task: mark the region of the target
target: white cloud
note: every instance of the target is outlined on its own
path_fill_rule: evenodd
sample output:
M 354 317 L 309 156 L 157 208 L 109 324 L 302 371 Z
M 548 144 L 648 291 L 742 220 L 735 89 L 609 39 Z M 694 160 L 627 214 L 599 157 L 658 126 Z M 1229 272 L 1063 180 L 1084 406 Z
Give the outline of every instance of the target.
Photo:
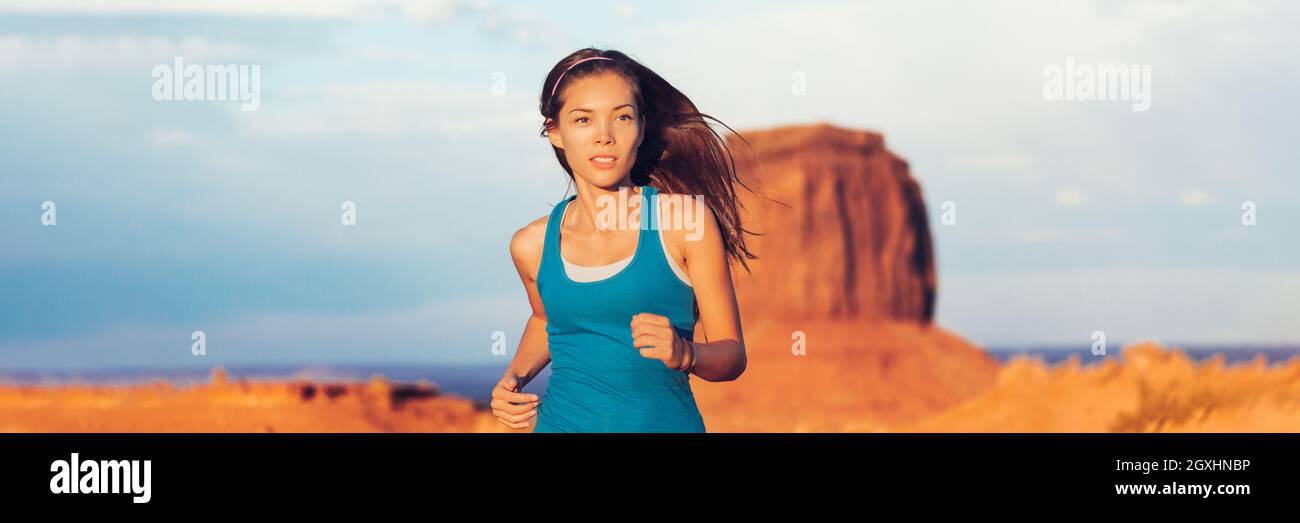
M 258 137 L 277 137 L 359 133 L 379 135 L 401 135 L 415 133 L 445 134 L 463 137 L 490 136 L 496 133 L 508 133 L 523 137 L 541 128 L 534 100 L 492 95 L 489 80 L 485 78 L 480 89 L 423 81 L 364 82 L 348 84 L 329 84 L 316 88 L 291 90 L 273 100 L 263 100 L 263 109 L 256 114 L 242 115 L 236 122 L 246 134 Z
M 267 17 L 338 18 L 359 16 L 365 9 L 381 6 L 388 3 L 359 0 L 281 0 L 270 2 L 255 0 L 225 0 L 216 2 L 204 0 L 68 0 L 52 1 L 30 0 L 2 0 L 0 4 L 0 11 L 6 12 L 56 14 L 186 14 Z
M 627 20 L 634 20 L 638 18 L 639 14 L 634 4 L 625 1 L 617 5 L 614 9 L 615 16 Z
M 984 150 L 972 152 L 958 157 L 953 160 L 953 166 L 960 168 L 993 171 L 997 171 L 1009 174 L 1023 173 L 1028 174 L 1034 174 L 1032 169 L 1036 160 L 1030 155 L 1023 151 L 1007 149 L 997 152 Z
M 1077 206 L 1083 203 L 1085 200 L 1084 194 L 1079 189 L 1063 189 L 1065 190 L 1058 191 L 1055 197 L 1055 201 L 1058 205 L 1070 207 Z
M 1023 243 L 1041 243 L 1055 240 L 1059 238 L 1059 233 L 1054 231 L 1042 230 L 1031 230 L 1020 233 L 1019 238 Z
M 202 0 L 69 0 L 51 1 L 29 0 L 0 0 L 0 13 L 127 15 L 188 15 L 260 18 L 345 19 L 375 19 L 393 12 L 426 26 L 439 27 L 462 17 L 473 19 L 481 27 L 491 32 L 499 32 L 520 43 L 531 43 L 551 33 L 542 22 L 542 18 L 538 13 L 524 9 L 498 7 L 492 1 L 476 0 L 225 0 L 218 1 Z
M 423 23 L 437 25 L 450 22 L 456 15 L 458 8 L 464 3 L 453 0 L 442 0 L 438 1 L 406 1 L 400 2 L 402 10 L 405 14 Z
M 43 36 L 35 37 L 23 34 L 0 35 L 0 71 L 25 70 L 37 69 L 65 73 L 88 69 L 100 69 L 134 64 L 171 63 L 174 56 L 183 56 L 190 62 L 225 60 L 247 54 L 250 50 L 245 45 L 231 42 L 216 42 L 200 36 L 193 36 L 181 39 L 159 36 L 124 35 L 111 37 L 70 34 L 53 37 Z
M 1123 232 L 1116 228 L 1098 228 L 1078 229 L 1056 228 L 1035 228 L 1014 233 L 1012 239 L 1013 243 L 1076 242 L 1095 242 L 1118 239 L 1124 236 Z
M 620 44 L 691 96 L 704 111 L 743 129 L 824 120 L 883 131 L 892 150 L 911 160 L 921 181 L 957 184 L 969 177 L 1020 184 L 998 190 L 1010 197 L 1030 196 L 1015 189 L 1037 190 L 1026 179 L 1088 177 L 1090 193 L 1107 195 L 1106 202 L 1145 205 L 1168 198 L 1168 184 L 1189 176 L 1214 177 L 1216 167 L 1200 162 L 1184 167 L 1174 158 L 1188 150 L 1250 150 L 1252 161 L 1273 162 L 1281 155 L 1260 138 L 1278 135 L 1277 129 L 1242 125 L 1252 108 L 1223 100 L 1247 100 L 1261 91 L 1257 82 L 1284 85 L 1295 75 L 1258 66 L 1300 41 L 1281 19 L 1294 18 L 1295 4 L 1272 2 L 1259 6 L 1172 2 L 1037 2 L 996 0 L 987 2 L 850 2 L 784 5 L 774 8 L 737 9 L 702 5 L 698 17 L 679 17 L 632 29 Z M 1085 63 L 1151 64 L 1157 94 L 1166 104 L 1148 113 L 1134 113 L 1124 104 L 1046 102 L 1041 94 L 1043 66 L 1060 63 L 1067 55 Z M 791 70 L 805 72 L 808 96 L 791 96 Z M 1233 129 L 1233 133 L 1186 133 L 1182 123 L 1191 119 L 1208 128 Z M 726 38 L 712 39 L 704 47 L 699 36 L 715 30 L 720 20 L 727 26 Z M 1190 53 L 1178 41 L 1210 41 L 1204 52 Z M 1271 169 L 1247 167 L 1254 179 L 1274 178 Z M 1237 43 L 1230 46 L 1214 46 L 1216 35 Z M 1267 105 L 1267 96 L 1248 105 Z M 1249 43 L 1235 35 L 1250 33 Z
M 1186 206 L 1199 206 L 1206 203 L 1211 199 L 1208 193 L 1199 189 L 1192 188 L 1183 191 L 1179 196 L 1179 202 Z
M 151 135 L 151 139 L 154 144 L 166 146 L 181 145 L 186 145 L 193 142 L 193 136 L 188 132 L 182 129 L 157 129 Z

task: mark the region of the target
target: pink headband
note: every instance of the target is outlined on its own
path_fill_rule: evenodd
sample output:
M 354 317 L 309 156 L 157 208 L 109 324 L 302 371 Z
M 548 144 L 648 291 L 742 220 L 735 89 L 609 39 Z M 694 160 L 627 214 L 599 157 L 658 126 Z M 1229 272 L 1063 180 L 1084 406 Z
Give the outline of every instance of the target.
M 560 74 L 552 88 L 548 101 L 554 98 L 556 91 L 566 73 L 574 67 L 584 62 L 594 60 L 608 60 L 615 61 L 611 58 L 599 56 L 582 59 L 573 63 Z

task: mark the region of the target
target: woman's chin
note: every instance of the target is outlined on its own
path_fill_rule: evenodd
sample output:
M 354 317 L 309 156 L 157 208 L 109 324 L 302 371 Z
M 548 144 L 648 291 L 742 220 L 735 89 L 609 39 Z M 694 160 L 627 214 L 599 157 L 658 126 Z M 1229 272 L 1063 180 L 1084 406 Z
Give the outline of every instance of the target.
M 629 172 L 625 171 L 620 173 L 609 172 L 587 173 L 581 177 L 590 184 L 597 187 L 608 190 L 616 190 L 623 180 L 629 177 Z

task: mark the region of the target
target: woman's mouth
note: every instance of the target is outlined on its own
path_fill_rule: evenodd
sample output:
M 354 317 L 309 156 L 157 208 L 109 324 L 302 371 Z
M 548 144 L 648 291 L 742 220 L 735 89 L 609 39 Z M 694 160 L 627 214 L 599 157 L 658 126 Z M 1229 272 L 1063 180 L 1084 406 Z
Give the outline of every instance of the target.
M 599 169 L 608 169 L 614 167 L 617 163 L 618 158 L 616 156 L 608 155 L 598 155 L 590 158 L 590 161 L 593 166 Z

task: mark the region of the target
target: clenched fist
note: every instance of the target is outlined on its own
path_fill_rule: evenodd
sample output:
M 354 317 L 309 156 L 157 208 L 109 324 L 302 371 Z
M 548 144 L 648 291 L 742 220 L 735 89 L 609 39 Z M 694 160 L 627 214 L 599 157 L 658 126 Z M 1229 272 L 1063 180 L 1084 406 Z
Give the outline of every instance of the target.
M 674 370 L 688 372 L 692 369 L 695 357 L 695 348 L 691 343 L 681 338 L 672 327 L 667 317 L 650 313 L 640 313 L 631 318 L 631 332 L 634 348 L 638 349 L 642 357 L 659 360 L 667 367 Z
M 537 415 L 537 406 L 541 403 L 536 394 L 527 394 L 519 392 L 518 379 L 511 375 L 505 375 L 492 390 L 492 399 L 490 405 L 496 418 L 503 424 L 511 428 L 523 428 L 530 425 L 530 420 Z

